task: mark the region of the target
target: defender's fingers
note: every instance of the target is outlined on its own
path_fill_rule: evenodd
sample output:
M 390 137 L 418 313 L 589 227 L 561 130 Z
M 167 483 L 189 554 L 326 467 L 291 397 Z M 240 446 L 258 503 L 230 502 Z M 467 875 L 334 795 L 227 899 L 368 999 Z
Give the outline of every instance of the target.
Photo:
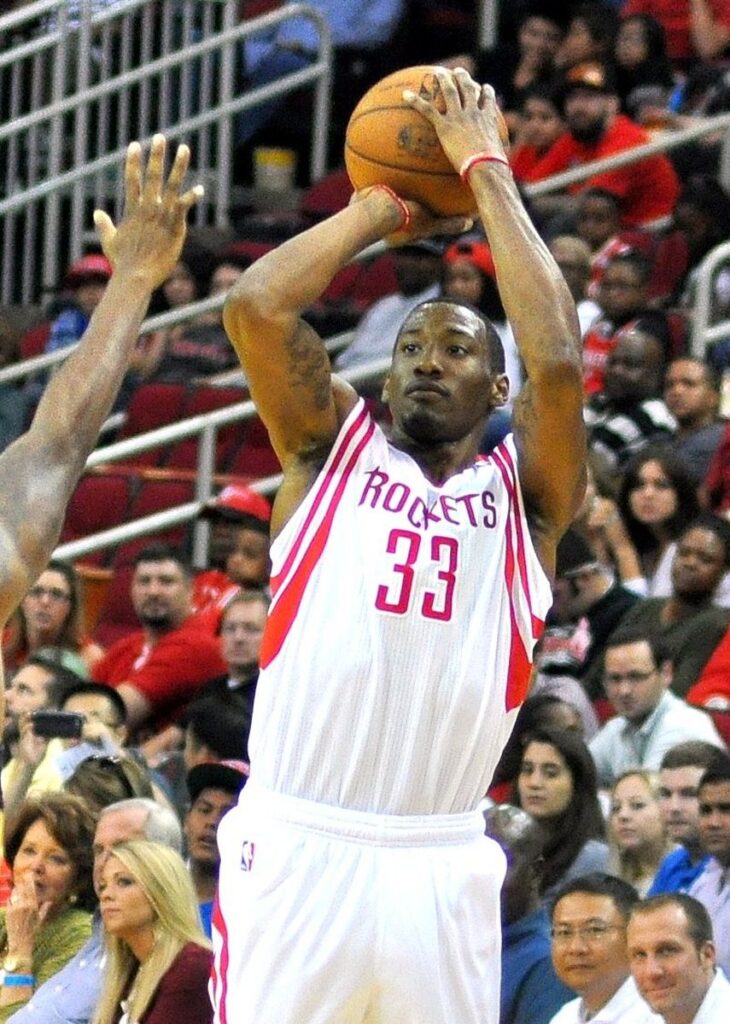
M 166 140 L 164 136 L 158 133 L 153 136 L 151 148 L 144 177 L 143 198 L 146 202 L 157 203 L 161 198 L 161 191 L 163 179 L 164 165 L 166 146 Z
M 169 200 L 173 200 L 177 199 L 181 186 L 189 165 L 190 157 L 190 150 L 187 145 L 182 144 L 177 147 L 172 167 L 168 176 L 165 188 L 165 198 Z
M 177 201 L 179 206 L 183 208 L 186 211 L 198 203 L 204 194 L 204 187 L 199 184 L 186 191 Z
M 104 253 L 109 257 L 109 252 L 116 234 L 116 229 L 113 222 L 108 214 L 102 210 L 98 209 L 94 211 L 93 218 L 95 226 L 101 242 Z
M 142 153 L 140 143 L 135 141 L 129 144 L 126 155 L 124 176 L 125 180 L 125 214 L 133 206 L 140 202 L 142 186 L 141 182 L 142 178 L 141 168 L 142 164 Z

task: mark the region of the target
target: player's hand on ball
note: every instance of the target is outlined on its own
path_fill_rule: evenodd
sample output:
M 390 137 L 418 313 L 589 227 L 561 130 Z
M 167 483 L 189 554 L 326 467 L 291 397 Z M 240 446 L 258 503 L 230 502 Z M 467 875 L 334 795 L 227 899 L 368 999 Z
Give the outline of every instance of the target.
M 354 192 L 350 200 L 350 204 L 359 202 L 374 193 L 380 194 L 384 199 L 397 205 L 400 210 L 408 210 L 407 225 L 387 235 L 384 241 L 393 246 L 403 245 L 422 239 L 441 235 L 446 236 L 455 236 L 473 228 L 473 218 L 461 216 L 444 217 L 436 215 L 421 203 L 398 196 L 389 187 L 376 185 Z
M 439 82 L 442 102 L 437 103 L 406 89 L 403 95 L 404 100 L 425 117 L 432 126 L 445 153 L 457 171 L 469 157 L 479 152 L 487 152 L 505 160 L 508 141 L 508 130 L 496 103 L 494 91 L 490 85 L 481 85 L 473 80 L 466 70 L 460 68 L 453 71 L 437 67 L 434 72 Z

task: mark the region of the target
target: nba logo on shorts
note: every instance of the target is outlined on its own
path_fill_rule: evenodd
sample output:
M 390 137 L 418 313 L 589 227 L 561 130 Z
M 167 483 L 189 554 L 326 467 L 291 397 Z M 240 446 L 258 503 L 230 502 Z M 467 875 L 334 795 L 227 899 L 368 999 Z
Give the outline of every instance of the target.
M 241 869 L 244 871 L 250 871 L 252 868 L 255 850 L 255 843 L 251 841 L 244 841 L 242 846 L 241 859 Z

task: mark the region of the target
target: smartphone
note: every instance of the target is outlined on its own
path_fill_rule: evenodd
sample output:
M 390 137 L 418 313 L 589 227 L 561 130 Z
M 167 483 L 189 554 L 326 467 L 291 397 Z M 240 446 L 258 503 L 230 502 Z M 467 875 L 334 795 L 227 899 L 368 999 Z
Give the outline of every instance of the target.
M 35 735 L 46 738 L 81 738 L 85 718 L 77 713 L 52 710 L 40 710 L 32 713 L 31 718 Z

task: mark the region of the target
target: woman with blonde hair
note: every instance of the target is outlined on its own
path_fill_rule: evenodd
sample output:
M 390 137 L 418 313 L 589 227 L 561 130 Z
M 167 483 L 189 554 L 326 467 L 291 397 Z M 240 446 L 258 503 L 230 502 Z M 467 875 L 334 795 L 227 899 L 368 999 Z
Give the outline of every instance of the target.
M 102 870 L 99 887 L 100 909 L 105 931 L 107 962 L 104 982 L 93 1024 L 171 1024 L 182 1020 L 187 1024 L 211 1024 L 213 1012 L 207 991 L 212 959 L 210 945 L 202 930 L 195 894 L 189 874 L 179 854 L 159 844 L 145 840 L 136 840 L 118 844 Z
M 609 871 L 633 885 L 643 899 L 652 883 L 662 860 L 675 846 L 667 836 L 660 811 L 657 778 L 648 771 L 633 769 L 622 774 L 615 782 L 612 790 L 609 817 L 609 844 L 611 855 Z

